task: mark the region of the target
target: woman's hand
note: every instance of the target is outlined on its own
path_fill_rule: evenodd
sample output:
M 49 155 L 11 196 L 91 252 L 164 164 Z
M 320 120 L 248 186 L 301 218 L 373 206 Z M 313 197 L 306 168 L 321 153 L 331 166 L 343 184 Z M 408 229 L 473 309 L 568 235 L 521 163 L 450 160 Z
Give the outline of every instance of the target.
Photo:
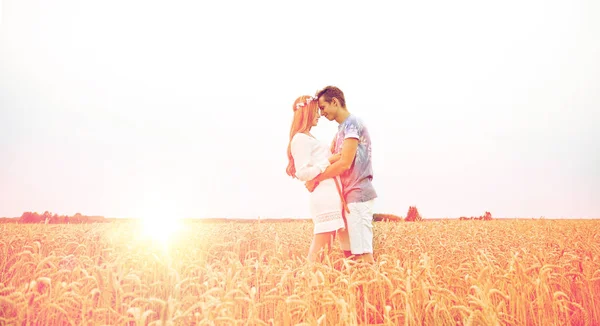
M 315 179 L 317 178 L 310 180 L 305 183 L 305 187 L 306 187 L 308 191 L 312 193 L 316 187 L 319 183 L 320 182 Z

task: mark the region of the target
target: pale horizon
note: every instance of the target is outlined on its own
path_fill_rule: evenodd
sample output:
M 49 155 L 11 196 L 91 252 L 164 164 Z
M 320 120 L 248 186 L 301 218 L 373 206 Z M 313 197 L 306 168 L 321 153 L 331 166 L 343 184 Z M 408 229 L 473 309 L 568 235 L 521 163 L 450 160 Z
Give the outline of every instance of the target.
M 16 217 L 27 211 L 119 217 L 216 218 L 309 218 L 308 193 L 301 182 L 285 175 L 293 100 L 330 84 L 340 87 L 345 93 L 348 110 L 365 121 L 372 137 L 376 213 L 405 216 L 409 206 L 416 206 L 423 218 L 469 217 L 491 212 L 494 218 L 600 218 L 600 33 L 600 2 L 587 0 L 553 3 L 538 1 L 512 1 L 490 4 L 474 1 L 358 5 L 345 2 L 305 2 L 295 5 L 278 2 L 178 3 L 0 0 L 0 217 Z M 338 126 L 322 117 L 312 134 L 329 144 Z

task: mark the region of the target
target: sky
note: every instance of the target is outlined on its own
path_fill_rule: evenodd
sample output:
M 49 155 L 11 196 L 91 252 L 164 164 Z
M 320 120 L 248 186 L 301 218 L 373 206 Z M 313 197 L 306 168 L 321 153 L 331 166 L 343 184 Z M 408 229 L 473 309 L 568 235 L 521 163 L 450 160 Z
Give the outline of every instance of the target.
M 488 210 L 495 217 L 600 218 L 600 69 L 600 1 L 404 1 L 400 2 L 306 1 L 60 1 L 0 0 L 0 216 L 15 217 L 26 211 L 125 217 L 309 218 L 309 195 L 302 182 L 286 176 L 287 150 L 294 99 L 332 84 L 344 90 L 348 110 L 366 123 L 372 138 L 376 212 L 405 216 L 409 206 L 416 206 L 424 218 L 479 216 Z M 337 123 L 322 119 L 312 134 L 329 144 L 337 129 Z

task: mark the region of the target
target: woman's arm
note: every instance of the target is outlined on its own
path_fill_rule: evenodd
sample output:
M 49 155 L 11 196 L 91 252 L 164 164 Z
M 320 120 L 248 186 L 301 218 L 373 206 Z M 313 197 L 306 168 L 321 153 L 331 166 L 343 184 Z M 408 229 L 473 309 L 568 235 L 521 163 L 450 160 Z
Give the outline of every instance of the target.
M 311 154 L 313 149 L 311 143 L 308 138 L 308 136 L 300 135 L 294 137 L 291 144 L 291 150 L 296 170 L 296 177 L 302 181 L 307 181 L 314 178 L 325 170 L 330 163 L 326 160 L 313 164 L 311 158 Z

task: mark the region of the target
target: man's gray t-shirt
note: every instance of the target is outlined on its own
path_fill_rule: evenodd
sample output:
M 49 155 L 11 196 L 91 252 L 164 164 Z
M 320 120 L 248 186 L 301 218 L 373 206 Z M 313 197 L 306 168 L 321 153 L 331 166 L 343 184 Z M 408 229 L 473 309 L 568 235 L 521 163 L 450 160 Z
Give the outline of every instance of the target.
M 340 153 L 345 139 L 350 138 L 354 138 L 359 140 L 357 151 L 353 162 L 350 169 L 341 174 L 340 177 L 342 183 L 344 196 L 348 203 L 361 202 L 365 202 L 378 197 L 372 184 L 373 175 L 371 157 L 371 140 L 367 129 L 361 119 L 351 115 L 338 126 L 338 131 L 334 139 L 333 149 L 332 150 L 334 154 Z

